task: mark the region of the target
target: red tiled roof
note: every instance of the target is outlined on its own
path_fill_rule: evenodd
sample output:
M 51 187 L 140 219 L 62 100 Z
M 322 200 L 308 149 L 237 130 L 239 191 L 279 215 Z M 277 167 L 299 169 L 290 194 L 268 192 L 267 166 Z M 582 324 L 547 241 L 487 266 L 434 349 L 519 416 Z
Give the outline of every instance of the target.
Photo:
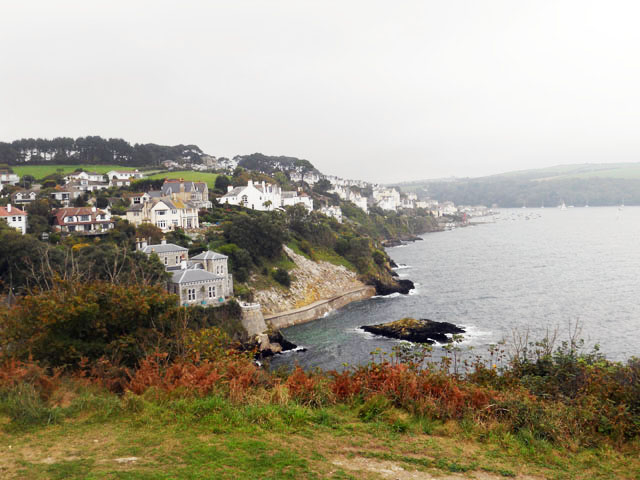
M 100 220 L 96 221 L 96 215 L 101 215 L 106 213 L 101 210 L 97 210 L 94 212 L 91 207 L 70 207 L 66 208 L 62 208 L 55 211 L 56 224 L 61 225 L 65 225 L 64 219 L 65 217 L 72 216 L 89 215 L 91 219 L 90 223 L 100 222 L 104 222 L 106 220 Z M 82 223 L 80 222 L 69 222 L 72 223 Z
M 9 212 L 6 207 L 0 207 L 0 215 L 1 217 L 5 217 L 19 215 L 26 215 L 26 212 L 23 211 L 19 209 L 12 205 L 11 207 L 11 211 Z

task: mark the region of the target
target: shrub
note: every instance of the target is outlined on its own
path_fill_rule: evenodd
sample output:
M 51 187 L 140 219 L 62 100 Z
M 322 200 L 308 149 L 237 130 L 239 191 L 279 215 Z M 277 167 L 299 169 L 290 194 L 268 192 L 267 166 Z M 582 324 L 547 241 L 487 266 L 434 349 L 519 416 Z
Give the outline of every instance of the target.
M 286 269 L 280 268 L 275 269 L 277 270 L 272 271 L 272 276 L 277 282 L 286 287 L 290 287 L 291 283 L 291 279 L 289 274 Z

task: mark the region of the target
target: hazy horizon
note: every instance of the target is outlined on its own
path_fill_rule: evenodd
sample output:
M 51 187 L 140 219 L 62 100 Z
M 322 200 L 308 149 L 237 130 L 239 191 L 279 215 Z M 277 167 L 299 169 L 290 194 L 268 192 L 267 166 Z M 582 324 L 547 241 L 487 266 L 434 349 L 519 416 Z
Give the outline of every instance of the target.
M 19 138 L 93 135 L 122 138 L 132 143 L 195 144 L 214 156 L 259 153 L 307 158 L 323 172 L 384 183 L 447 177 L 473 177 L 566 164 L 634 162 L 640 158 L 640 141 L 634 129 L 640 121 L 640 69 L 634 54 L 640 44 L 640 31 L 634 26 L 640 6 L 630 2 L 535 1 L 434 2 L 324 1 L 149 2 L 28 1 L 1 5 L 4 68 L 0 80 L 0 141 L 11 141 Z

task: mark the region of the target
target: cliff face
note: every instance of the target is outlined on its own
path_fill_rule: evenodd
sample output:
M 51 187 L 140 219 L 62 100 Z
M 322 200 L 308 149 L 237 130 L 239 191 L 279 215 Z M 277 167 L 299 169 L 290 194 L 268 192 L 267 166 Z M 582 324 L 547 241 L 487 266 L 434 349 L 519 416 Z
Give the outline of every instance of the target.
M 289 291 L 277 288 L 256 291 L 254 295 L 254 301 L 261 304 L 263 312 L 267 315 L 303 307 L 319 300 L 330 298 L 364 286 L 362 282 L 357 279 L 357 274 L 342 266 L 338 266 L 323 261 L 315 262 L 295 253 L 284 245 L 285 252 L 297 266 L 289 272 L 294 277 Z

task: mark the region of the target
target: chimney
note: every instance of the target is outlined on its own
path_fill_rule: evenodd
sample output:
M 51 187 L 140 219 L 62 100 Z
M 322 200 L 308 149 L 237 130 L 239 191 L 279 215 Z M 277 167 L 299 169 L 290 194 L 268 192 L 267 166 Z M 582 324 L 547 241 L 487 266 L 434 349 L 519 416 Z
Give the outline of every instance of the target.
M 182 260 L 180 263 L 180 267 L 182 270 L 186 270 L 187 268 L 187 262 L 186 260 Z
M 162 237 L 161 242 L 162 245 L 166 245 L 166 238 L 164 237 Z
M 185 187 L 184 182 L 181 181 L 180 184 L 179 189 L 180 193 L 184 193 L 185 191 Z
M 11 204 L 7 204 L 7 212 L 10 213 L 12 208 Z
M 253 186 L 253 182 L 252 180 L 248 180 L 248 186 Z
M 227 192 L 231 192 L 233 190 L 233 186 L 232 185 L 228 185 L 227 190 Z
M 95 206 L 92 206 L 91 209 L 92 212 L 96 212 L 97 210 Z

